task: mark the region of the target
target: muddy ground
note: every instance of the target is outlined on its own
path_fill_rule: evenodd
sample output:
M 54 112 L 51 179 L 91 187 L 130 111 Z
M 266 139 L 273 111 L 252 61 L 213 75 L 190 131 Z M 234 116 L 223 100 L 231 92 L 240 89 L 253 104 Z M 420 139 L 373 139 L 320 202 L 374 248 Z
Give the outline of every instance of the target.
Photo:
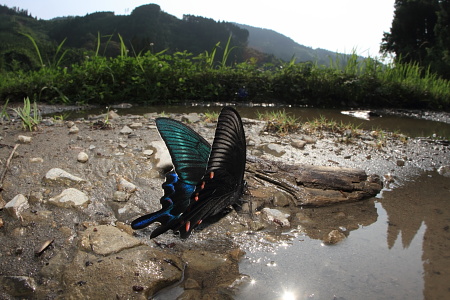
M 20 194 L 25 195 L 28 205 L 15 216 L 7 208 L 0 209 L 0 275 L 2 283 L 0 298 L 9 299 L 29 298 L 44 299 L 102 297 L 121 299 L 146 299 L 167 286 L 183 280 L 184 299 L 194 299 L 202 296 L 217 299 L 232 298 L 235 290 L 249 278 L 239 273 L 238 262 L 242 254 L 257 243 L 267 245 L 283 238 L 280 233 L 291 230 L 300 222 L 294 218 L 300 212 L 291 207 L 279 209 L 290 214 L 291 227 L 282 227 L 255 214 L 233 211 L 218 222 L 194 234 L 188 240 L 181 240 L 170 232 L 153 241 L 148 238 L 152 228 L 133 232 L 128 224 L 136 217 L 159 209 L 165 170 L 157 167 L 156 150 L 150 143 L 161 140 L 154 124 L 156 113 L 143 116 L 130 115 L 107 119 L 103 116 L 74 122 L 45 120 L 34 133 L 24 131 L 20 122 L 3 121 L 0 131 L 0 154 L 2 185 L 0 208 Z M 387 188 L 394 188 L 413 178 L 424 170 L 439 170 L 441 174 L 449 176 L 450 150 L 448 142 L 422 138 L 414 139 L 386 133 L 364 132 L 358 134 L 319 132 L 297 132 L 282 136 L 264 131 L 265 122 L 245 119 L 244 124 L 248 141 L 248 154 L 265 159 L 291 164 L 306 164 L 320 166 L 338 166 L 362 169 L 368 174 L 378 174 Z M 69 187 L 82 191 L 90 200 L 82 205 L 56 205 L 50 200 Z M 81 183 L 44 181 L 45 174 L 52 168 L 60 168 L 85 180 Z M 329 215 L 323 214 L 322 218 L 315 218 L 313 224 L 309 224 L 311 235 L 322 230 L 332 233 Z M 213 137 L 215 124 L 200 121 L 190 125 L 210 142 Z M 352 218 L 364 222 L 364 201 L 348 205 L 354 206 L 357 216 Z M 267 151 L 267 144 L 281 145 L 281 152 Z M 124 188 L 122 178 L 136 186 L 136 191 Z M 88 156 L 87 162 L 78 162 L 79 152 L 85 152 Z M 293 141 L 305 141 L 305 147 L 293 146 Z M 31 137 L 31 141 L 18 141 L 20 135 Z M 130 133 L 121 133 L 125 125 L 132 127 Z M 273 196 L 267 194 L 266 205 L 270 206 Z M 181 119 L 182 115 L 172 115 L 176 119 Z

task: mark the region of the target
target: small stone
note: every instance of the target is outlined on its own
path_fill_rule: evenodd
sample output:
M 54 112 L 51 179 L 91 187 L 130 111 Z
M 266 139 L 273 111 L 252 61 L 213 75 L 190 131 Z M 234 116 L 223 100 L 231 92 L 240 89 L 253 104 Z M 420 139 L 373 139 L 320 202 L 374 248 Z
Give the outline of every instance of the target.
M 119 202 L 126 202 L 129 198 L 130 196 L 131 195 L 123 191 L 115 191 L 113 195 L 113 200 Z
M 351 155 L 347 155 L 343 157 L 345 158 L 343 159 L 351 159 Z
M 23 195 L 21 194 L 17 194 L 12 200 L 7 203 L 6 204 L 4 208 L 7 210 L 10 215 L 17 219 L 20 219 L 21 215 L 21 213 L 30 207 L 27 198 Z
M 73 121 L 68 121 L 66 124 L 68 128 L 70 128 L 76 125 L 75 124 Z
M 80 245 L 82 249 L 89 252 L 93 252 L 97 254 L 104 255 L 108 255 L 114 253 L 120 252 L 122 250 L 140 245 L 141 243 L 138 239 L 131 236 L 127 233 L 122 231 L 114 226 L 106 225 L 100 225 L 98 226 L 93 226 L 86 229 L 83 233 L 80 240 Z
M 155 155 L 156 164 L 156 168 L 160 169 L 164 169 L 169 167 L 172 166 L 172 162 L 170 154 L 166 147 L 164 142 L 162 141 L 155 141 L 150 144 L 150 147 L 154 148 L 156 152 Z
M 124 143 L 119 143 L 119 148 L 124 149 L 128 147 L 128 144 Z
M 115 112 L 116 111 L 110 110 L 108 113 L 108 118 L 111 119 L 116 119 L 120 118 L 120 115 Z
M 0 195 L 0 209 L 3 209 L 6 204 L 6 203 L 3 198 L 1 194 Z
M 153 150 L 149 149 L 143 151 L 143 155 L 147 156 L 151 156 L 154 152 Z
M 39 203 L 43 201 L 43 194 L 40 192 L 32 191 L 34 192 L 31 192 L 28 198 L 29 202 L 32 203 Z
M 44 178 L 44 180 L 50 183 L 58 183 L 68 185 L 87 182 L 83 179 L 79 177 L 73 175 L 59 168 L 53 168 L 47 172 Z
M 263 207 L 262 213 L 263 217 L 267 220 L 272 223 L 272 222 L 282 227 L 289 227 L 290 223 L 288 219 L 291 216 L 288 214 L 286 214 L 276 209 L 264 208 Z
M 273 201 L 272 201 L 274 206 L 284 207 L 289 205 L 289 197 L 286 193 L 279 191 L 278 191 L 273 194 Z
M 79 132 L 79 128 L 75 125 L 71 127 L 70 126 L 69 133 L 70 134 L 78 134 Z
M 192 123 L 197 123 L 201 121 L 200 117 L 199 117 L 198 113 L 189 113 L 189 114 L 182 116 L 181 120 L 183 121 L 181 122 Z
M 281 145 L 272 143 L 264 146 L 263 149 L 265 152 L 277 157 L 280 157 L 286 153 L 286 152 Z
M 400 159 L 398 161 L 397 159 L 397 163 L 396 161 L 397 166 L 403 167 L 405 165 L 405 161 Z
M 136 123 L 132 123 L 129 127 L 133 129 L 135 129 L 142 128 L 143 126 L 143 124 L 139 122 L 134 122 Z
M 443 166 L 439 167 L 437 171 L 438 171 L 439 174 L 445 177 L 450 177 L 450 165 L 446 165 L 448 166 Z
M 291 142 L 291 146 L 293 146 L 295 148 L 300 149 L 304 149 L 305 145 L 306 145 L 306 141 L 300 140 L 292 140 Z
M 118 187 L 118 191 L 124 191 L 128 193 L 132 193 L 136 191 L 137 189 L 136 185 L 135 185 L 132 183 L 123 178 L 124 177 L 119 176 L 117 180 Z
M 18 142 L 25 144 L 27 144 L 31 143 L 32 138 L 28 136 L 20 135 L 18 137 Z
M 74 188 L 69 188 L 67 189 L 66 189 L 60 194 L 54 197 L 49 199 L 49 202 L 53 204 L 58 206 L 67 208 L 74 207 L 79 207 L 83 206 L 86 207 L 90 202 L 89 197 L 84 193 Z
M 323 240 L 325 244 L 334 244 L 338 243 L 346 238 L 346 236 L 338 230 L 334 229 L 336 230 L 333 230 L 326 235 Z
M 0 280 L 1 285 L 2 285 L 4 290 L 10 295 L 14 297 L 26 297 L 35 298 L 31 297 L 36 289 L 36 285 L 35 281 L 32 277 L 24 276 L 3 276 Z
M 80 152 L 77 157 L 77 161 L 82 163 L 86 163 L 89 159 L 89 158 L 88 154 L 84 152 Z
M 44 159 L 43 161 L 43 158 L 39 157 L 34 157 L 36 158 L 30 158 L 30 162 L 33 163 L 43 163 Z
M 4 225 L 4 222 L 2 218 L 0 218 L 0 227 L 1 229 Z
M 126 125 L 120 130 L 120 134 L 128 135 L 132 133 L 134 131 L 131 128 Z
M 313 138 L 309 136 L 305 135 L 302 138 L 302 140 L 306 142 L 308 144 L 315 144 L 316 142 L 317 141 Z

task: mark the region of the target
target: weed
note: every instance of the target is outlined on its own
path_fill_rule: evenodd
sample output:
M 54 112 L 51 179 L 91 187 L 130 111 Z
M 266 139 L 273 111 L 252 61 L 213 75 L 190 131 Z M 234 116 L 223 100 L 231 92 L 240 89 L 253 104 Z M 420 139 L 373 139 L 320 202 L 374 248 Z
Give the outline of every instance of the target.
M 214 111 L 211 111 L 207 110 L 204 114 L 204 121 L 205 123 L 210 122 L 216 122 L 218 119 L 219 113 Z
M 41 120 L 42 119 L 39 111 L 37 107 L 37 103 L 33 101 L 33 108 L 30 102 L 30 100 L 28 97 L 24 99 L 24 104 L 23 108 L 17 107 L 19 108 L 13 109 L 21 119 L 23 124 L 24 129 L 27 130 L 32 131 L 37 130 L 39 124 Z
M 6 119 L 6 120 L 10 120 L 10 117 L 7 111 L 7 107 L 8 105 L 9 99 L 7 99 L 4 104 L 1 111 L 0 112 L 0 121 Z
M 259 119 L 267 122 L 266 126 L 264 130 L 270 132 L 275 132 L 279 134 L 284 135 L 294 131 L 298 130 L 301 126 L 299 119 L 291 115 L 284 110 L 282 111 L 275 111 L 267 112 L 263 113 L 257 112 L 258 118 Z

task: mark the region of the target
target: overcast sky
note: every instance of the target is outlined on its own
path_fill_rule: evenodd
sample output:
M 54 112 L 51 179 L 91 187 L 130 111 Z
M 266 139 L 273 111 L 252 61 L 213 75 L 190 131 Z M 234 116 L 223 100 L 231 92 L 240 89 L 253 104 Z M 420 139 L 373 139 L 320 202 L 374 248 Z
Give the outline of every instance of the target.
M 185 14 L 207 17 L 219 21 L 235 22 L 252 26 L 271 29 L 291 38 L 300 44 L 314 48 L 320 48 L 343 53 L 350 53 L 355 48 L 357 53 L 364 56 L 378 56 L 379 46 L 384 32 L 389 31 L 393 17 L 395 0 L 296 0 L 256 1 L 234 0 L 218 1 L 202 0 L 77 0 L 0 0 L 0 3 L 9 7 L 17 7 L 28 10 L 32 15 L 42 19 L 49 19 L 62 16 L 80 16 L 99 11 L 114 11 L 116 15 L 122 15 L 129 14 L 135 7 L 150 3 L 158 3 L 163 11 L 180 18 Z

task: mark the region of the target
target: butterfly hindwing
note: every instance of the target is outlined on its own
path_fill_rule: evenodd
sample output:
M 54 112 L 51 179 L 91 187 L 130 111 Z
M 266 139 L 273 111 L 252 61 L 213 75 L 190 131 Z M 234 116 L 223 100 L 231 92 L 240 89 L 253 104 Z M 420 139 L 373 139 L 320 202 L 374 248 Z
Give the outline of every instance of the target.
M 204 173 L 206 168 L 209 155 L 210 155 L 211 147 L 207 141 L 192 129 L 180 122 L 169 118 L 158 118 L 156 121 L 157 128 L 168 149 L 171 156 L 174 169 L 166 174 L 166 180 L 162 185 L 164 193 L 160 200 L 162 207 L 159 211 L 142 216 L 133 221 L 131 225 L 133 229 L 141 229 L 148 226 L 154 222 L 161 222 L 160 230 L 172 221 L 177 219 L 190 203 L 190 196 L 195 189 L 196 185 Z M 168 227 L 160 233 L 172 228 Z
M 217 127 L 207 167 L 205 174 L 197 185 L 195 190 L 191 196 L 191 203 L 184 214 L 177 220 L 178 224 L 174 229 L 178 229 L 182 238 L 188 237 L 193 229 L 197 226 L 204 220 L 211 216 L 215 215 L 230 205 L 236 203 L 239 199 L 242 193 L 244 185 L 244 176 L 246 157 L 246 146 L 245 135 L 241 119 L 237 111 L 229 107 L 225 107 L 219 116 Z

